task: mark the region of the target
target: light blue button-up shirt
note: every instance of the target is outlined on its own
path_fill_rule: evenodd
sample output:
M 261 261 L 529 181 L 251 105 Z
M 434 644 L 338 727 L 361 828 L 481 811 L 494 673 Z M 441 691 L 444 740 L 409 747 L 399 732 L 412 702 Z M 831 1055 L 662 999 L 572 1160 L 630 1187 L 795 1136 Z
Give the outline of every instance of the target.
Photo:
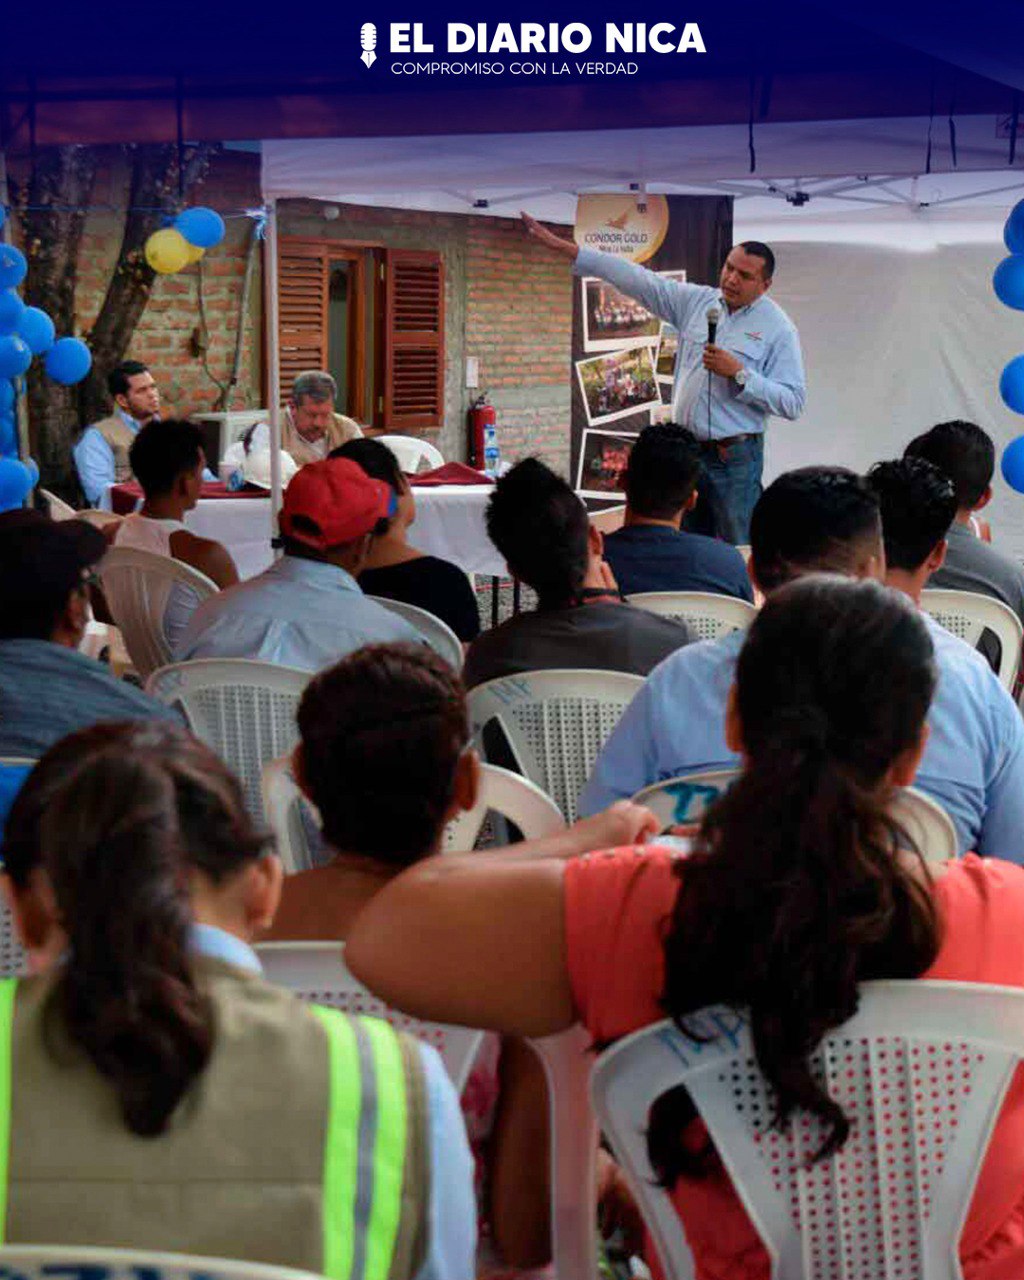
M 922 612 L 934 645 L 939 678 L 928 720 L 930 734 L 914 785 L 935 799 L 949 814 L 956 827 L 961 853 L 971 850 L 1024 865 L 1024 719 L 983 658 Z M 586 816 L 655 782 L 686 773 L 738 766 L 738 757 L 725 745 L 724 726 L 727 697 L 744 637 L 738 630 L 718 640 L 696 643 L 671 655 L 652 672 L 605 744 L 579 803 L 580 814 Z
M 800 342 L 795 326 L 783 310 L 766 295 L 731 314 L 718 288 L 671 281 L 648 269 L 599 250 L 580 248 L 574 266 L 576 275 L 601 277 L 676 328 L 679 337 L 672 396 L 672 421 L 688 427 L 699 439 L 719 439 L 741 434 L 762 434 L 770 414 L 794 421 L 802 413 L 807 393 Z M 715 304 L 720 311 L 715 343 L 739 358 L 749 375 L 742 388 L 733 379 L 711 374 L 701 365 L 707 337 L 707 311 Z
M 175 649 L 176 660 L 204 658 L 250 658 L 316 672 L 368 643 L 421 642 L 423 637 L 407 622 L 363 594 L 354 578 L 346 570 L 329 563 L 285 555 L 266 571 L 207 599 L 193 614 Z
M 473 1186 L 474 1171 L 458 1097 L 437 1051 L 420 1042 L 419 1051 L 424 1074 L 429 1125 L 429 1159 L 430 1167 L 429 1230 L 425 1257 L 413 1280 L 466 1280 L 474 1274 L 477 1214 Z M 197 953 L 254 973 L 263 973 L 257 952 L 241 939 L 217 927 L 196 923 L 191 930 L 191 948 Z
M 94 426 L 88 426 L 72 450 L 80 482 L 88 502 L 94 507 L 99 507 L 108 487 L 115 482 L 115 464 L 113 451 L 101 432 Z M 118 407 L 115 412 L 136 436 L 141 426 L 135 419 Z

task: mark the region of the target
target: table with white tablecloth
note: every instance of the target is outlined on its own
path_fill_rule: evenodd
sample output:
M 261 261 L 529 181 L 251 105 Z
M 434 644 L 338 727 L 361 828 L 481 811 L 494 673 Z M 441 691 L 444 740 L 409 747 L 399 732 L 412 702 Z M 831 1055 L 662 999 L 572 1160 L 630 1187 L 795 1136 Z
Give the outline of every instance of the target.
M 454 562 L 468 574 L 501 575 L 507 573 L 504 561 L 487 536 L 485 521 L 486 503 L 494 487 L 490 485 L 446 485 L 415 488 L 417 517 L 409 532 L 409 541 L 421 551 Z M 196 507 L 185 515 L 185 525 L 195 534 L 221 542 L 232 555 L 242 578 L 251 577 L 269 566 L 272 561 L 271 541 L 272 531 L 271 503 L 269 497 L 201 498 Z

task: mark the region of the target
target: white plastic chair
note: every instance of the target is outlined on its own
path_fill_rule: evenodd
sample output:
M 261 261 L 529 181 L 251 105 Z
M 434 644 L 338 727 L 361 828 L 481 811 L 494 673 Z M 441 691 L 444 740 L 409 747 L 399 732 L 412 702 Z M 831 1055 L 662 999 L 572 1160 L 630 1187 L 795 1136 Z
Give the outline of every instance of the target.
M 603 534 L 608 534 L 616 531 L 623 526 L 625 514 L 625 503 L 596 512 L 590 512 L 589 517 L 591 525 Z
M 464 655 L 462 644 L 450 626 L 430 611 L 406 602 L 368 594 L 366 597 L 409 622 L 416 629 L 431 648 L 442 657 L 458 672 L 462 670 Z
M 594 1280 L 598 1276 L 596 1202 L 596 1158 L 598 1143 L 598 1128 L 590 1100 L 589 1083 L 594 1060 L 589 1033 L 578 1024 L 561 1033 L 527 1042 L 540 1058 L 545 1073 L 548 1095 L 549 1121 L 552 1250 L 553 1274 L 560 1280 Z
M 521 772 L 554 799 L 568 823 L 576 820 L 578 796 L 607 737 L 643 683 L 643 677 L 631 674 L 593 670 L 549 670 L 502 677 L 483 683 L 468 693 L 468 705 L 472 730 L 478 741 L 485 725 L 494 719 L 500 723 Z
M 344 959 L 344 944 L 336 942 L 275 942 L 259 944 L 256 949 L 268 981 L 292 991 L 299 998 L 342 1010 L 347 1013 L 383 1019 L 399 1030 L 421 1039 L 437 1049 L 458 1092 L 462 1092 L 484 1035 L 483 1031 L 418 1020 L 391 1008 L 359 982 L 347 968 Z
M 739 769 L 723 769 L 693 773 L 655 783 L 636 793 L 631 800 L 652 809 L 662 825 L 662 829 L 699 822 L 705 810 L 739 775 Z M 927 862 L 941 862 L 958 857 L 960 852 L 956 828 L 946 811 L 932 798 L 914 787 L 900 788 L 894 797 L 890 810 Z
M 47 489 L 40 487 L 37 490 L 38 495 L 46 505 L 50 518 L 56 521 L 78 518 L 78 512 L 68 503 Z
M 645 592 L 628 596 L 629 604 L 670 619 L 685 622 L 698 640 L 713 639 L 736 630 L 746 630 L 758 613 L 753 605 L 742 599 L 713 593 L 676 591 L 670 592 Z
M 694 1273 L 681 1222 L 668 1194 L 656 1184 L 647 1156 L 646 1132 L 651 1104 L 674 1086 L 685 1085 L 772 1260 L 772 1280 L 864 1280 L 868 1277 L 900 1277 L 904 1280 L 961 1280 L 957 1243 L 992 1127 L 1015 1069 L 1024 1055 L 1024 991 L 978 984 L 917 982 L 872 983 L 862 987 L 859 1013 L 825 1038 L 811 1063 L 854 1124 L 844 1147 L 829 1159 L 808 1165 L 826 1132 L 817 1119 L 799 1112 L 781 1134 L 772 1127 L 773 1103 L 755 1060 L 747 1018 L 721 1006 L 703 1010 L 689 1019 L 693 1029 L 712 1038 L 698 1044 L 664 1021 L 628 1037 L 598 1057 L 591 1077 L 595 1111 L 648 1225 L 668 1280 L 688 1280 Z
M 98 567 L 104 596 L 134 665 L 142 677 L 146 678 L 157 668 L 170 662 L 173 656 L 164 631 L 164 615 L 172 590 L 180 585 L 195 597 L 195 608 L 220 590 L 212 580 L 195 568 L 170 557 L 140 549 L 114 546 L 104 556 Z
M 496 766 L 482 764 L 481 783 L 477 804 L 454 819 L 445 830 L 443 852 L 465 852 L 473 849 L 487 814 L 492 812 L 517 826 L 526 841 L 541 839 L 564 828 L 565 823 L 555 803 L 529 780 Z M 289 874 L 307 869 L 315 864 L 309 838 L 310 828 L 319 829 L 320 821 L 316 808 L 301 792 L 292 776 L 290 756 L 269 762 L 262 771 L 262 796 L 266 818 L 273 832 L 285 872 Z
M 413 474 L 420 470 L 421 463 L 426 462 L 428 471 L 444 465 L 444 457 L 438 448 L 429 441 L 416 437 L 398 434 L 384 434 L 376 437 L 378 442 L 388 447 L 396 457 L 400 468 L 404 473 Z
M 921 594 L 920 607 L 946 629 L 975 649 L 984 629 L 992 631 L 999 640 L 1001 650 L 998 677 L 1005 688 L 1012 690 L 1020 666 L 1024 629 L 1017 615 L 1002 601 L 978 593 L 940 589 L 925 589 Z
M 261 822 L 264 818 L 260 787 L 262 768 L 276 758 L 291 751 L 298 737 L 295 715 L 303 691 L 311 676 L 305 671 L 247 659 L 204 659 L 166 666 L 153 673 L 146 686 L 148 692 L 161 701 L 181 709 L 192 732 L 210 746 L 232 769 L 242 782 L 248 811 Z
M 0 1274 L 13 1280 L 52 1280 L 56 1276 L 88 1276 L 93 1280 L 138 1280 L 142 1275 L 148 1280 L 323 1280 L 317 1274 L 286 1267 L 217 1258 L 143 1250 L 70 1245 L 9 1245 L 0 1248 Z

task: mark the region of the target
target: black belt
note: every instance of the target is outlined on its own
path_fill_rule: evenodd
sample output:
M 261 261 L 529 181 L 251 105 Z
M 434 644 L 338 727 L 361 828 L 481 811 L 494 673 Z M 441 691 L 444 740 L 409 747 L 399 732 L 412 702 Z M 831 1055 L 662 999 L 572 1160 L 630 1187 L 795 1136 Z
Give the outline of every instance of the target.
M 722 438 L 708 439 L 702 439 L 698 441 L 700 448 L 705 450 L 727 448 L 751 439 L 757 438 L 761 433 L 745 433 Z

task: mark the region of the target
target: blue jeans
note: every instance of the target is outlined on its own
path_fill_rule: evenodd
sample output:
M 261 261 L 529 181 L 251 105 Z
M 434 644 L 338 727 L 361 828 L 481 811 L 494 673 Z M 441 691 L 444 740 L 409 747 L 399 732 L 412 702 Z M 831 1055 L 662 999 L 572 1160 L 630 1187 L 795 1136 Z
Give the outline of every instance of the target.
M 752 510 L 761 494 L 764 444 L 763 435 L 755 435 L 719 449 L 714 446 L 701 448 L 702 471 L 698 481 L 698 503 L 686 521 L 685 527 L 692 531 L 720 538 L 735 545 L 749 543 L 749 529 Z

